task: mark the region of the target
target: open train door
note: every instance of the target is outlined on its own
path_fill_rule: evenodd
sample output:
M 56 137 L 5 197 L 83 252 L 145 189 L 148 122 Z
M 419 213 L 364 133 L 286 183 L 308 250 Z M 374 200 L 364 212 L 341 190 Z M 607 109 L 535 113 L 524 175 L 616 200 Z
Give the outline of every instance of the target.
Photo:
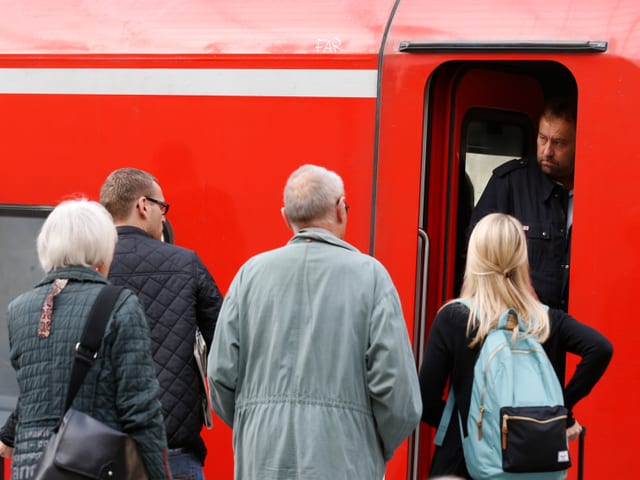
M 440 305 L 458 294 L 463 275 L 468 224 L 472 209 L 484 189 L 493 169 L 508 160 L 521 157 L 535 151 L 537 120 L 542 109 L 545 96 L 570 93 L 575 94 L 575 83 L 569 72 L 561 65 L 551 62 L 463 62 L 456 61 L 443 64 L 433 71 L 426 85 L 425 98 L 423 151 L 419 222 L 419 242 L 415 300 L 416 306 L 414 341 L 418 366 L 422 364 L 423 353 L 431 323 Z M 433 429 L 422 423 L 414 435 L 410 448 L 412 479 L 426 479 L 433 451 Z

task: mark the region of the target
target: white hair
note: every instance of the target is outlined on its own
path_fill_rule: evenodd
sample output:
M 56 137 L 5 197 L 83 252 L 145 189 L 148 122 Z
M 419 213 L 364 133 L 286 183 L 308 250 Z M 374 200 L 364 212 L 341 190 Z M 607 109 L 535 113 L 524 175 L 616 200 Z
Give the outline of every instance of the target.
M 83 198 L 64 201 L 54 208 L 45 221 L 37 238 L 37 248 L 40 264 L 46 273 L 66 266 L 77 265 L 96 267 L 104 263 L 110 263 L 113 257 L 115 245 L 117 240 L 117 232 L 111 216 L 107 210 L 100 204 Z
M 305 164 L 293 172 L 287 181 L 284 191 L 284 199 L 285 211 L 290 221 L 295 224 L 302 224 L 327 218 L 330 212 L 334 209 L 339 198 L 344 195 L 344 187 L 342 179 L 338 174 L 323 167 L 309 164 Z

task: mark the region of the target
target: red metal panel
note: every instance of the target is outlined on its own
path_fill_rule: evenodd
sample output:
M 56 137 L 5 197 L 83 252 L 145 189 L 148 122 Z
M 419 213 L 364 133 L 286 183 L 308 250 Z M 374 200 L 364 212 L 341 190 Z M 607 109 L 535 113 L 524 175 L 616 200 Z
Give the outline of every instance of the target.
M 105 0 L 31 0 L 27 3 L 16 0 L 3 0 L 0 4 L 3 13 L 0 19 L 0 51 L 13 53 L 120 54 L 202 54 L 215 55 L 232 53 L 280 55 L 295 54 L 377 54 L 383 32 L 394 0 L 376 0 L 360 1 L 328 0 L 264 2 L 260 0 L 244 0 L 236 2 L 201 0 L 121 0 L 116 2 Z
M 198 251 L 224 292 L 240 265 L 253 254 L 285 244 L 291 235 L 281 218 L 282 190 L 288 174 L 303 163 L 323 164 L 343 175 L 351 208 L 346 239 L 366 253 L 369 249 L 375 98 L 343 98 L 137 95 L 62 95 L 0 94 L 0 110 L 12 113 L 1 117 L 0 124 L 3 148 L 3 173 L 0 179 L 0 203 L 54 205 L 67 196 L 83 195 L 96 200 L 102 180 L 115 168 L 133 166 L 150 171 L 159 178 L 167 200 L 172 206 L 169 218 L 174 230 L 176 243 Z M 204 432 L 210 454 L 205 470 L 208 478 L 233 479 L 233 459 L 230 430 L 218 419 L 213 430 Z M 60 66 L 58 62 L 74 64 L 75 59 L 58 59 L 50 63 L 44 58 L 38 60 L 38 67 Z M 371 64 L 370 59 L 348 59 L 347 66 Z M 146 66 L 145 60 L 127 63 L 119 59 L 119 66 Z M 285 65 L 282 57 L 273 67 Z M 331 68 L 346 65 L 333 61 Z M 317 62 L 320 69 L 328 64 Z M 295 60 L 289 64 L 299 68 Z
M 281 192 L 288 174 L 302 163 L 324 164 L 343 173 L 352 210 L 348 239 L 364 251 L 368 250 L 368 228 L 370 209 L 371 168 L 374 103 L 372 99 L 312 99 L 203 97 L 15 95 L 0 95 L 0 109 L 16 113 L 0 118 L 4 155 L 0 203 L 52 204 L 73 193 L 97 198 L 101 183 L 114 168 L 133 166 L 149 170 L 157 176 L 172 207 L 170 217 L 177 243 L 199 251 L 221 285 L 225 288 L 236 269 L 252 254 L 285 243 L 289 235 L 279 213 L 282 202 Z
M 640 35 L 634 26 L 640 18 L 640 5 L 626 0 L 615 5 L 600 0 L 580 5 L 572 2 L 515 3 L 497 0 L 475 5 L 464 1 L 455 1 L 401 2 L 388 39 L 382 73 L 382 99 L 375 248 L 374 252 L 388 267 L 399 288 L 407 318 L 413 318 L 415 298 L 415 271 L 421 176 L 429 180 L 430 195 L 443 203 L 429 204 L 429 224 L 443 225 L 446 192 L 437 190 L 445 187 L 446 171 L 442 170 L 448 146 L 443 143 L 451 140 L 446 117 L 438 117 L 438 123 L 424 127 L 437 108 L 448 108 L 440 96 L 429 100 L 426 93 L 433 72 L 449 61 L 556 61 L 568 68 L 576 79 L 579 99 L 576 180 L 570 310 L 580 320 L 600 330 L 611 339 L 616 350 L 612 364 L 601 382 L 577 408 L 577 415 L 590 427 L 586 450 L 586 470 L 589 478 L 622 477 L 637 469 L 637 462 L 614 463 L 611 458 L 634 459 L 633 442 L 619 442 L 640 425 L 630 416 L 619 422 L 619 396 L 611 392 L 624 391 L 625 403 L 633 404 L 640 400 L 639 378 L 636 373 L 640 365 L 635 350 L 640 338 L 637 330 L 627 325 L 629 299 L 634 297 L 633 287 L 639 282 L 640 258 L 635 252 L 636 238 L 640 229 L 640 216 L 634 191 L 634 179 L 640 178 L 640 167 L 633 127 L 640 101 L 636 86 L 640 78 Z M 606 54 L 458 53 L 403 54 L 396 52 L 400 41 L 472 42 L 477 41 L 558 41 L 577 40 L 607 40 L 608 49 Z M 440 230 L 432 229 L 427 316 L 432 320 L 446 286 L 432 273 L 453 267 L 444 263 L 442 254 L 446 238 Z M 431 149 L 431 169 L 428 173 L 421 170 L 425 145 Z M 432 133 L 427 145 L 425 131 Z

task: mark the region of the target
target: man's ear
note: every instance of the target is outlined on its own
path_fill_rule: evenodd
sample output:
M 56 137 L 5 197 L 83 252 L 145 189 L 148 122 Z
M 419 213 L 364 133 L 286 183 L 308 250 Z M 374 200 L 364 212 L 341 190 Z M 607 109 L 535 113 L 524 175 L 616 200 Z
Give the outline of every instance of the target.
M 347 209 L 346 204 L 344 201 L 344 197 L 340 198 L 338 204 L 336 207 L 336 213 L 337 223 L 340 225 L 346 224 L 347 218 Z
M 286 207 L 282 207 L 281 210 L 281 214 L 284 221 L 288 229 L 294 230 L 293 226 L 292 226 L 290 221 L 286 213 L 285 208 Z
M 135 206 L 138 216 L 144 219 L 148 218 L 148 204 L 146 199 L 144 196 L 140 196 L 142 197 L 139 197 Z

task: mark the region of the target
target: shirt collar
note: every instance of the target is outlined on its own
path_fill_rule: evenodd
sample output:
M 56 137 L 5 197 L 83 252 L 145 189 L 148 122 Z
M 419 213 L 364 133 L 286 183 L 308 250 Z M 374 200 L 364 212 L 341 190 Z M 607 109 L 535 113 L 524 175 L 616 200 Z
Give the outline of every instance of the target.
M 118 235 L 129 234 L 133 234 L 140 235 L 152 238 L 146 231 L 141 228 L 135 226 L 129 225 L 122 225 L 116 227 Z

